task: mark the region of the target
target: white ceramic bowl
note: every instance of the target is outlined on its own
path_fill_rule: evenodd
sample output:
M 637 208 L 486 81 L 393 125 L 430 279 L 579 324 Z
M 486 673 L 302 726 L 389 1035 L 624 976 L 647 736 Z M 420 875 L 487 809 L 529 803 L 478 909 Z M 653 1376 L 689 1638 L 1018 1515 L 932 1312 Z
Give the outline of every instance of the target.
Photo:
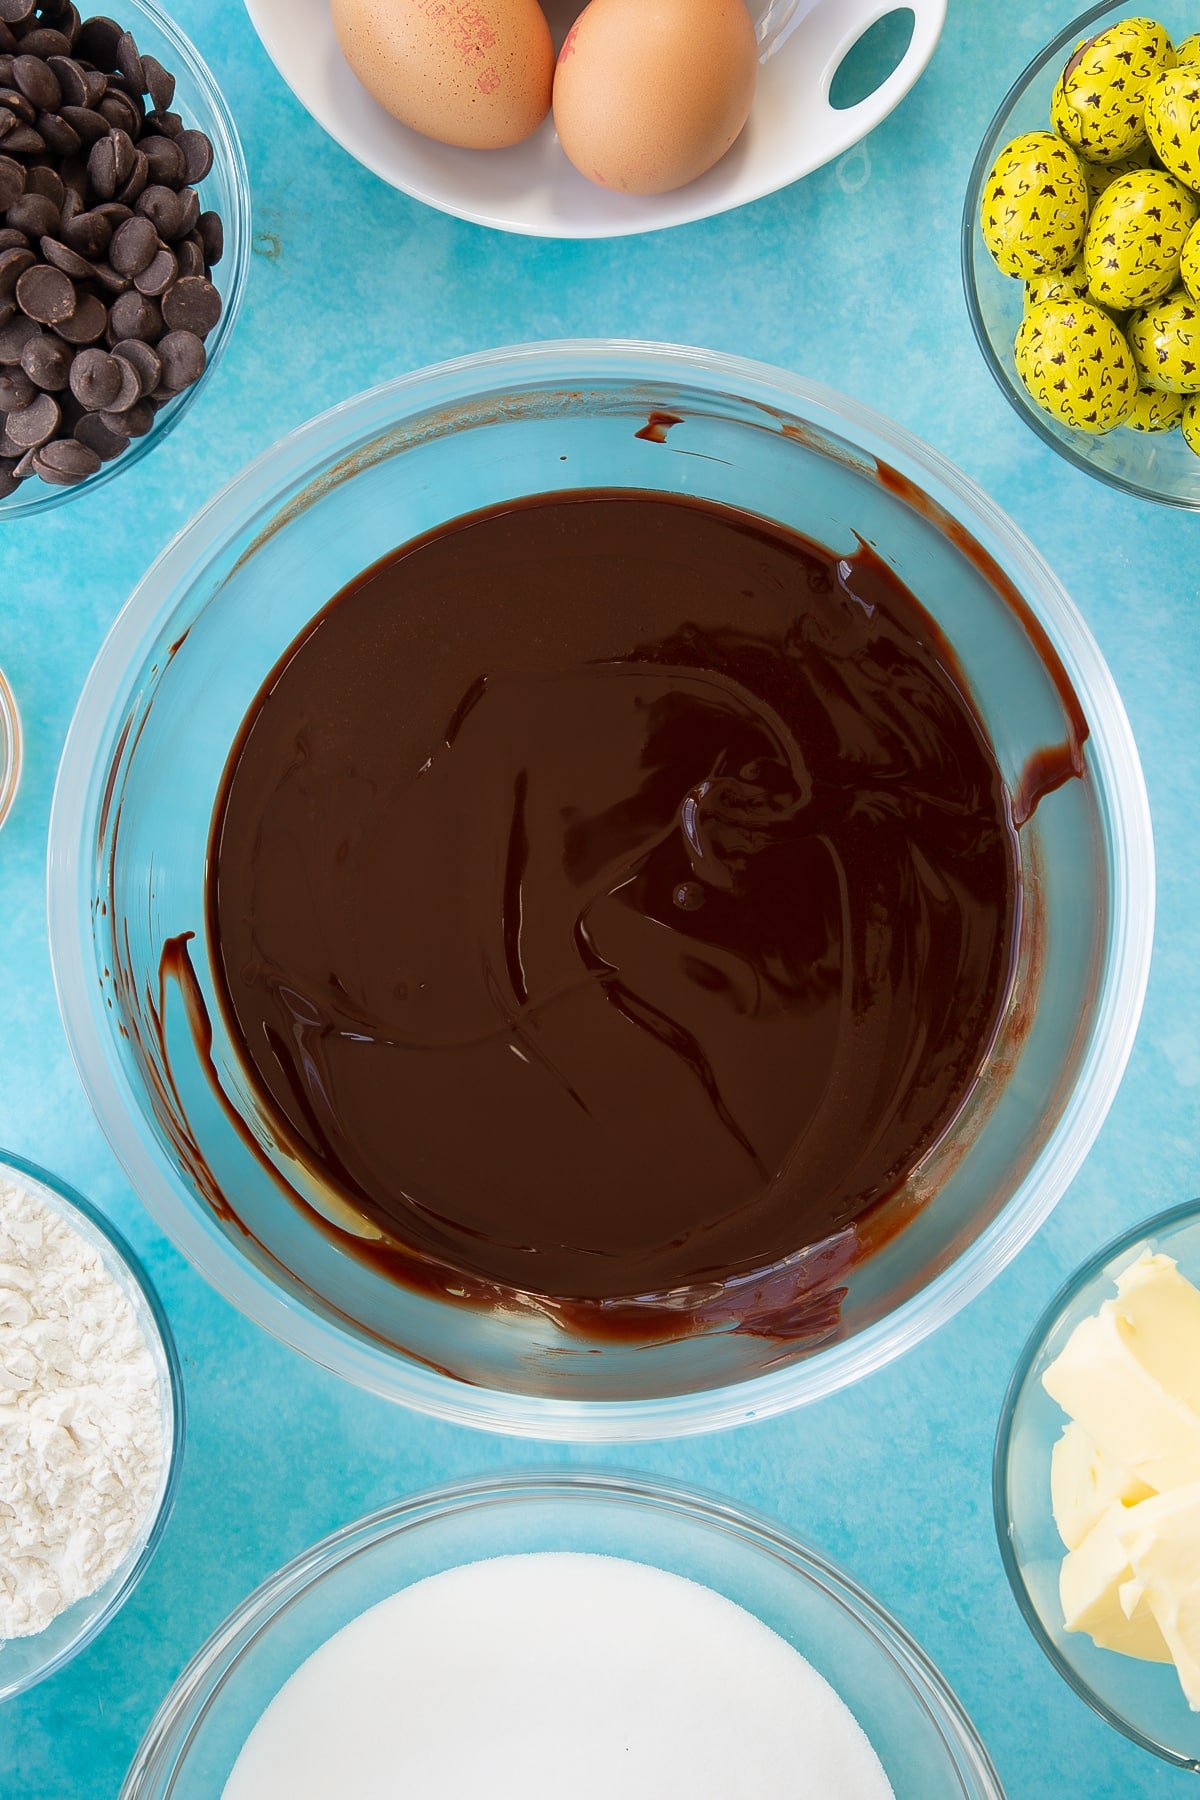
M 777 191 L 849 150 L 888 115 L 912 87 L 933 54 L 945 21 L 948 0 L 907 0 L 914 19 L 911 39 L 897 66 L 870 95 L 841 110 L 831 103 L 830 90 L 843 61 L 872 25 L 903 9 L 893 0 L 748 0 L 763 45 L 759 87 L 750 121 L 737 144 L 708 175 L 676 192 L 650 197 L 621 196 L 598 188 L 579 175 L 561 151 L 549 118 L 525 144 L 501 151 L 470 151 L 438 144 L 399 124 L 366 94 L 339 52 L 327 0 L 245 0 L 248 14 L 277 69 L 307 111 L 356 159 L 394 186 L 452 215 L 514 233 L 557 238 L 597 238 L 635 234 L 712 216 Z M 542 0 L 558 44 L 586 0 Z

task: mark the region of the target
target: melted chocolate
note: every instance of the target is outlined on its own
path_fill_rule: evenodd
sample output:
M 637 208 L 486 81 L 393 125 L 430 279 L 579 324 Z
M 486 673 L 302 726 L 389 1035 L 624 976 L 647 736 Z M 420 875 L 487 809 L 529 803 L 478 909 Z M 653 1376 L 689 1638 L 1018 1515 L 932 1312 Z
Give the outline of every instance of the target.
M 955 1118 L 989 1049 L 1008 992 L 1017 926 L 1017 842 L 1001 777 L 949 646 L 917 601 L 869 550 L 845 559 L 751 515 L 679 498 L 587 492 L 544 497 L 454 522 L 367 571 L 311 622 L 266 683 L 233 750 L 213 824 L 208 927 L 227 1020 L 267 1112 L 290 1147 L 387 1235 L 398 1275 L 410 1257 L 489 1285 L 586 1303 L 728 1283 L 845 1235 L 898 1189 Z

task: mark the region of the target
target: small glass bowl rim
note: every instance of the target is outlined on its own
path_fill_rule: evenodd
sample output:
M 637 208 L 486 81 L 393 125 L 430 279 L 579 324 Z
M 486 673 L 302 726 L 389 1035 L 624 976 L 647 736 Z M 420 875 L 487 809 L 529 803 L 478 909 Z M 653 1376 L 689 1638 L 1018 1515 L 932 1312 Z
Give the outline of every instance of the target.
M 960 1699 L 930 1657 L 891 1613 L 842 1569 L 768 1517 L 713 1492 L 634 1472 L 590 1470 L 534 1469 L 441 1484 L 387 1504 L 324 1536 L 269 1577 L 229 1613 L 180 1673 L 149 1724 L 120 1789 L 119 1800 L 138 1800 L 148 1780 L 175 1780 L 185 1764 L 194 1734 L 224 1685 L 291 1604 L 331 1577 L 358 1553 L 436 1520 L 505 1506 L 582 1498 L 620 1510 L 639 1509 L 675 1517 L 725 1534 L 771 1558 L 866 1630 L 904 1678 L 913 1697 L 934 1723 L 959 1776 L 971 1775 L 991 1800 L 1003 1800 L 1004 1790 L 984 1742 Z M 182 1742 L 176 1742 L 181 1721 L 188 1721 Z M 188 1712 L 199 1697 L 201 1710 L 193 1717 Z
M 167 1315 L 149 1275 L 119 1228 L 74 1187 L 39 1164 L 0 1147 L 0 1175 L 9 1172 L 44 1186 L 63 1206 L 68 1223 L 74 1210 L 105 1242 L 143 1298 L 156 1331 L 168 1377 L 172 1414 L 171 1434 L 164 1441 L 167 1468 L 157 1509 L 138 1554 L 125 1569 L 108 1600 L 59 1651 L 37 1666 L 11 1688 L 4 1688 L 0 1679 L 0 1705 L 28 1691 L 71 1661 L 106 1628 L 135 1590 L 160 1543 L 174 1507 L 181 1472 L 186 1434 L 186 1395 L 178 1351 Z
M 123 453 L 77 484 L 59 487 L 31 478 L 0 504 L 0 525 L 47 511 L 94 492 L 136 465 L 169 435 L 183 419 L 222 358 L 241 307 L 247 283 L 251 250 L 251 183 L 234 116 L 210 68 L 188 36 L 153 0 L 120 0 L 125 13 L 145 19 L 169 41 L 176 64 L 171 73 L 184 67 L 204 97 L 216 128 L 212 136 L 215 163 L 223 165 L 230 182 L 233 213 L 221 219 L 226 232 L 225 252 L 230 268 L 228 288 L 217 325 L 206 344 L 206 362 L 200 378 L 174 400 L 144 436 L 134 441 Z
M 1049 1338 L 1064 1313 L 1089 1286 L 1100 1280 L 1109 1264 L 1149 1240 L 1180 1225 L 1200 1224 L 1200 1201 L 1189 1201 L 1154 1215 L 1108 1241 L 1064 1281 L 1037 1320 L 1019 1356 L 1004 1397 L 996 1435 L 992 1469 L 993 1518 L 1002 1564 L 1016 1603 L 1034 1639 L 1057 1673 L 1103 1721 L 1134 1743 L 1176 1767 L 1200 1774 L 1200 1759 L 1183 1756 L 1114 1713 L 1048 1635 L 1021 1574 L 1012 1543 L 1013 1520 L 1008 1503 L 1008 1471 L 1017 1403 Z M 1047 1463 L 1046 1495 L 1049 1506 L 1049 1467 Z
M 148 568 L 110 628 L 84 683 L 58 766 L 47 845 L 47 899 L 52 971 L 67 1040 L 88 1097 L 112 1148 L 149 1210 L 207 1281 L 271 1334 L 368 1390 L 450 1422 L 512 1435 L 558 1441 L 626 1442 L 692 1435 L 767 1417 L 818 1399 L 878 1369 L 918 1343 L 980 1293 L 1042 1225 L 1081 1167 L 1120 1084 L 1141 1014 L 1149 970 L 1155 908 L 1154 852 L 1148 799 L 1135 740 L 1111 671 L 1088 624 L 1052 569 L 1017 525 L 970 476 L 908 429 L 847 395 L 785 369 L 724 352 L 638 340 L 580 338 L 507 345 L 427 365 L 357 393 L 303 422 L 263 451 L 203 504 Z M 796 416 L 909 472 L 999 558 L 1048 632 L 1091 718 L 1093 766 L 1113 828 L 1112 924 L 1095 1031 L 1067 1105 L 1037 1161 L 978 1237 L 913 1295 L 871 1326 L 825 1351 L 731 1385 L 663 1397 L 587 1402 L 467 1385 L 406 1358 L 381 1353 L 312 1314 L 235 1253 L 182 1195 L 182 1178 L 158 1151 L 114 1069 L 110 1051 L 84 1001 L 89 966 L 81 950 L 78 880 L 84 842 L 91 839 L 79 762 L 89 767 L 105 730 L 93 717 L 145 652 L 219 545 L 263 522 L 296 486 L 310 493 L 315 471 L 335 466 L 353 444 L 378 439 L 419 413 L 554 379 L 576 387 L 623 380 L 640 395 L 663 385 L 693 384 L 717 399 Z
M 4 672 L 0 669 L 0 750 L 3 754 L 0 758 L 0 827 L 6 822 L 16 798 L 22 773 L 24 752 L 23 733 L 19 712 L 13 692 Z
M 1186 511 L 1200 511 L 1200 484 L 1194 497 L 1164 492 L 1148 483 L 1130 479 L 1088 461 L 1070 442 L 1056 434 L 1046 419 L 1024 405 L 1000 358 L 983 319 L 974 266 L 975 239 L 983 184 L 995 158 L 994 142 L 1012 109 L 1034 79 L 1042 74 L 1049 61 L 1074 44 L 1099 18 L 1117 10 L 1112 0 L 1100 0 L 1067 24 L 1028 62 L 1012 84 L 986 126 L 968 178 L 961 223 L 960 260 L 966 305 L 974 337 L 991 375 L 1017 416 L 1047 445 L 1081 472 L 1123 493 Z

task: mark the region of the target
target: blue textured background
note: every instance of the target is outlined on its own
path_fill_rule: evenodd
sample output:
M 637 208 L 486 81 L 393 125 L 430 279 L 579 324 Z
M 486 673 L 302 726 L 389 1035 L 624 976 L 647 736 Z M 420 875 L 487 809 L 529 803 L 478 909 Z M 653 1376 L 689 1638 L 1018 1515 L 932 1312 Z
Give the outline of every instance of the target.
M 987 1492 L 991 1440 L 1004 1385 L 1025 1333 L 1063 1275 L 1117 1228 L 1200 1189 L 1197 860 L 1198 521 L 1126 500 L 1075 473 L 1032 438 L 996 393 L 969 336 L 956 267 L 959 207 L 971 156 L 1001 92 L 1073 8 L 1059 0 L 952 0 L 949 28 L 930 70 L 897 114 L 845 161 L 742 213 L 661 236 L 600 245 L 559 245 L 494 235 L 427 211 L 364 173 L 309 121 L 273 72 L 236 0 L 175 0 L 176 14 L 210 61 L 242 125 L 255 195 L 256 236 L 248 302 L 224 365 L 175 435 L 112 487 L 39 520 L 0 528 L 0 657 L 24 713 L 28 764 L 15 812 L 0 838 L 0 1142 L 49 1165 L 112 1212 L 146 1258 L 175 1324 L 190 1394 L 191 1432 L 177 1512 L 148 1578 L 113 1626 L 68 1669 L 0 1712 L 0 1796 L 7 1800 L 112 1800 L 139 1735 L 178 1670 L 231 1606 L 286 1558 L 363 1510 L 436 1481 L 520 1464 L 588 1461 L 584 1453 L 515 1445 L 418 1419 L 348 1388 L 269 1340 L 209 1291 L 165 1242 L 126 1186 L 92 1118 L 65 1048 L 52 991 L 42 900 L 45 835 L 54 770 L 75 697 L 104 632 L 146 564 L 207 496 L 253 455 L 309 415 L 373 381 L 447 355 L 538 336 L 623 335 L 678 340 L 746 353 L 829 381 L 890 414 L 947 452 L 1002 502 L 1066 579 L 1094 628 L 1133 715 L 1155 810 L 1160 869 L 1159 940 L 1147 1011 L 1125 1086 L 1081 1178 L 1038 1240 L 984 1297 L 913 1355 L 849 1392 L 783 1420 L 708 1439 L 591 1456 L 713 1486 L 767 1511 L 840 1561 L 898 1614 L 948 1675 L 980 1727 L 1013 1800 L 1158 1796 L 1192 1786 L 1103 1727 L 1043 1662 L 1011 1602 L 994 1547 Z

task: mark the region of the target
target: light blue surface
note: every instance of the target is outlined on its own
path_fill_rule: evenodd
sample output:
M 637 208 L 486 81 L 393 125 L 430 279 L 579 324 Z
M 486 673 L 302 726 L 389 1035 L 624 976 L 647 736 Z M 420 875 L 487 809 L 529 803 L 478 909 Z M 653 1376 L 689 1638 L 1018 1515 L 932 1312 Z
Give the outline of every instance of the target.
M 148 1578 L 113 1627 L 66 1671 L 0 1712 L 1 1800 L 111 1800 L 138 1736 L 176 1673 L 234 1602 L 289 1555 L 372 1505 L 448 1477 L 535 1463 L 627 1463 L 727 1492 L 770 1513 L 846 1566 L 906 1623 L 954 1683 L 986 1739 L 1013 1800 L 1100 1800 L 1191 1792 L 1187 1778 L 1138 1753 L 1094 1718 L 1040 1659 L 1009 1597 L 991 1535 L 988 1477 L 992 1433 L 1007 1377 L 1028 1328 L 1063 1275 L 1120 1227 L 1200 1190 L 1200 932 L 1195 887 L 1200 782 L 1194 739 L 1200 664 L 1197 521 L 1121 498 L 1076 474 L 1025 431 L 991 384 L 970 338 L 956 271 L 959 201 L 975 145 L 1004 87 L 1071 10 L 1059 0 L 954 0 L 942 47 L 918 89 L 861 150 L 788 192 L 738 214 L 669 235 L 600 245 L 559 246 L 492 235 L 432 214 L 363 173 L 308 121 L 278 81 L 234 0 L 176 0 L 176 13 L 213 63 L 245 131 L 258 233 L 247 307 L 223 367 L 174 437 L 104 493 L 3 532 L 0 544 L 0 657 L 25 719 L 28 764 L 15 812 L 0 838 L 0 963 L 7 975 L 0 1035 L 0 1141 L 52 1167 L 112 1213 L 145 1257 L 175 1323 L 191 1402 L 190 1442 L 176 1516 Z M 269 1341 L 213 1295 L 162 1239 L 125 1184 L 92 1119 L 63 1043 L 50 980 L 42 890 L 46 824 L 55 765 L 77 690 L 106 628 L 146 563 L 208 495 L 251 456 L 314 411 L 384 376 L 446 355 L 514 340 L 579 333 L 686 340 L 779 362 L 873 403 L 947 452 L 1007 507 L 1072 587 L 1114 669 L 1142 749 L 1156 821 L 1160 867 L 1159 943 L 1145 1020 L 1125 1086 L 1081 1178 L 1037 1241 L 979 1302 L 908 1358 L 849 1392 L 786 1419 L 722 1436 L 621 1454 L 536 1450 L 421 1421 L 351 1390 Z

